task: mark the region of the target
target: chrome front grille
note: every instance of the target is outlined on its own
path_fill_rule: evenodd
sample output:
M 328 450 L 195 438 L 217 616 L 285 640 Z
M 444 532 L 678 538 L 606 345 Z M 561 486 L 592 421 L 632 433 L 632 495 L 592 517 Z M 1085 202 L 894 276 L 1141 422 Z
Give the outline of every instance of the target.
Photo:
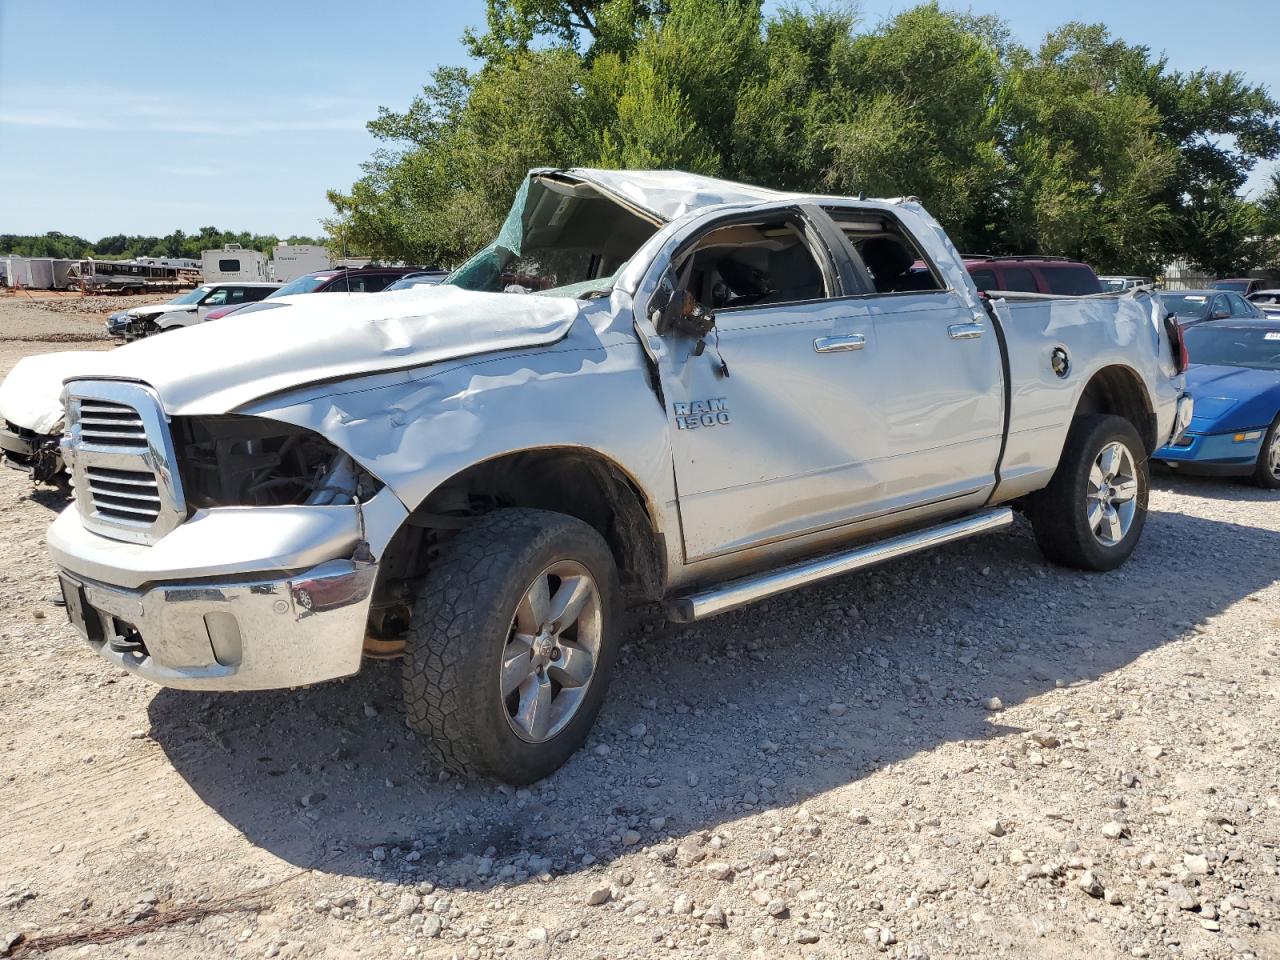
M 123 404 L 81 399 L 79 407 L 79 422 L 83 441 L 97 445 L 127 447 L 143 447 L 147 445 L 145 426 L 136 409 Z
M 159 517 L 162 507 L 159 486 L 153 473 L 149 471 L 122 470 L 91 466 L 86 468 L 87 490 L 99 515 L 112 518 L 123 523 L 143 523 L 150 525 Z
M 181 523 L 186 512 L 168 423 L 153 392 L 142 385 L 109 381 L 73 381 L 66 390 L 67 426 L 63 442 L 64 454 L 72 475 L 78 509 L 85 526 L 107 537 L 139 543 L 154 543 Z

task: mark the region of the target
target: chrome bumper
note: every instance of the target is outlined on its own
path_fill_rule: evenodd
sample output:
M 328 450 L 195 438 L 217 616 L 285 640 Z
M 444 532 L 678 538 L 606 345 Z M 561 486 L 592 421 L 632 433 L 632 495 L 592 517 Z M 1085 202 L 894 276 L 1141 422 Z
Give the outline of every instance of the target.
M 186 689 L 243 690 L 294 687 L 347 676 L 358 672 L 377 564 L 348 560 L 332 560 L 297 574 L 219 582 L 181 582 L 156 584 L 136 591 L 95 582 L 65 571 L 59 574 L 70 621 L 100 655 L 131 673 L 164 686 Z

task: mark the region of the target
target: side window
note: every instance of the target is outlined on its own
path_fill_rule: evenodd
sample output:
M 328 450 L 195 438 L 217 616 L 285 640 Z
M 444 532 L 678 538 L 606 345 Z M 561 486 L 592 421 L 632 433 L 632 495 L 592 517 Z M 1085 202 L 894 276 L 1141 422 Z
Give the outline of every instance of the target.
M 206 299 L 202 301 L 201 305 L 210 307 L 223 305 L 227 302 L 228 296 L 228 288 L 220 287 L 214 290 Z
M 1090 271 L 1078 266 L 1043 266 L 1039 269 L 1052 294 L 1076 296 L 1094 294 L 1102 292 L 1101 285 Z M 1126 289 L 1131 288 L 1133 284 L 1126 281 Z
M 700 303 L 714 310 L 728 310 L 821 299 L 830 295 L 822 270 L 801 231 L 788 218 L 782 220 L 730 225 L 713 229 L 697 241 L 692 252 L 676 268 L 677 281 Z
M 1230 315 L 1230 307 L 1226 295 L 1218 295 L 1213 300 L 1209 316 L 1212 318 L 1216 315 L 1223 314 Z
M 1233 317 L 1244 318 L 1255 316 L 1253 309 L 1237 294 L 1232 293 L 1228 296 L 1231 306 L 1231 312 Z
M 998 289 L 998 282 L 994 270 L 988 269 L 969 270 L 972 280 L 980 291 L 988 291 Z
M 244 297 L 246 301 L 255 302 L 263 300 L 269 294 L 274 292 L 273 288 L 261 287 L 252 287 L 244 289 Z
M 245 288 L 240 287 L 236 287 L 230 289 L 227 301 L 229 303 L 242 303 L 245 299 Z
M 238 273 L 241 269 L 241 263 L 239 259 L 219 259 L 219 271 L 226 273 Z
M 365 292 L 381 292 L 391 282 L 396 278 L 388 275 L 370 275 L 363 278 Z
M 1003 268 L 1004 282 L 1004 289 L 1010 292 L 1040 293 L 1033 271 L 1027 268 L 1006 266 Z
M 842 231 L 865 269 L 867 287 L 879 294 L 940 291 L 945 287 L 908 233 L 892 218 L 881 214 L 829 209 L 828 213 Z

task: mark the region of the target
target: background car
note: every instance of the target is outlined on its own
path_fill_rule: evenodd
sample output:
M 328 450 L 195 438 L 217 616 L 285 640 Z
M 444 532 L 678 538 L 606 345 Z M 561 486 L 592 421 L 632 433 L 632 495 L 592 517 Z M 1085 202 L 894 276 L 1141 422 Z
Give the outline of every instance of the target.
M 981 255 L 964 255 L 964 264 L 979 290 L 986 291 L 991 290 L 1061 295 L 1086 295 L 1104 293 L 1103 285 L 1091 267 L 1086 264 L 1063 257 L 1035 256 L 996 257 Z
M 1229 291 L 1234 292 L 1246 297 L 1267 286 L 1268 281 L 1255 278 L 1228 278 L 1217 280 L 1210 284 L 1210 288 L 1214 290 Z
M 1280 489 L 1280 319 L 1235 319 L 1195 325 L 1186 330 L 1185 339 L 1191 362 L 1187 374 L 1187 387 L 1194 399 L 1194 414 L 1190 427 L 1180 440 L 1155 452 L 1154 458 L 1187 473 L 1248 477 L 1267 489 Z
M 110 335 L 130 340 L 140 338 L 157 332 L 190 325 L 208 319 L 211 311 L 232 309 L 261 300 L 280 289 L 279 283 L 249 281 L 229 281 L 204 284 L 165 303 L 144 305 L 115 312 L 108 316 L 106 326 Z
M 1247 297 L 1249 302 L 1268 316 L 1280 316 L 1280 289 L 1269 289 L 1257 291 Z
M 334 268 L 316 271 L 306 274 L 276 289 L 265 299 L 274 299 L 304 294 L 334 292 L 367 293 L 379 292 L 406 276 L 428 273 L 422 267 L 393 267 L 367 266 L 355 268 Z M 212 312 L 203 319 L 210 320 L 220 319 L 238 310 L 243 304 L 230 305 Z
M 1211 320 L 1242 319 L 1258 319 L 1264 316 L 1261 310 L 1244 299 L 1240 294 L 1209 289 L 1195 289 L 1178 291 L 1164 291 L 1157 295 L 1166 310 L 1175 317 L 1179 325 L 1185 326 Z
M 1120 292 L 1141 287 L 1154 287 L 1155 279 L 1151 277 L 1137 276 L 1100 276 L 1099 280 L 1107 292 Z

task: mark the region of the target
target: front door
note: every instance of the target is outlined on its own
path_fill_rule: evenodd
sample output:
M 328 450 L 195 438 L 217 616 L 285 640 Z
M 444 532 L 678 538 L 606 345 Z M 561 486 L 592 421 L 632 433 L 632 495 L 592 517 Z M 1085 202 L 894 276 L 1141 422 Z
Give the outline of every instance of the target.
M 661 372 L 672 441 L 686 561 L 694 561 L 847 522 L 881 497 L 881 471 L 886 445 L 874 384 L 875 330 L 868 304 L 843 298 L 842 283 L 826 249 L 795 211 L 754 222 L 711 227 L 695 241 L 691 255 L 673 267 L 680 286 L 715 311 L 716 328 L 700 348 L 695 337 L 667 330 Z

